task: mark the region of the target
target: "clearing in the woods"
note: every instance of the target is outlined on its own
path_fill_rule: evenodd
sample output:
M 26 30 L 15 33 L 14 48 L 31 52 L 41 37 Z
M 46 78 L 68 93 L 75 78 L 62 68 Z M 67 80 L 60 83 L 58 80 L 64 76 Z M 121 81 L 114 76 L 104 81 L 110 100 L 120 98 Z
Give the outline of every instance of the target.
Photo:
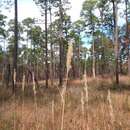
M 80 130 L 80 129 L 84 130 L 88 129 L 95 130 L 101 129 L 102 130 L 129 130 L 130 126 L 130 119 L 129 121 L 130 113 L 130 101 L 129 103 L 130 97 L 130 78 L 122 76 L 120 79 L 121 82 L 118 88 L 111 78 L 104 78 L 98 77 L 97 79 L 87 78 L 88 97 L 86 97 L 86 92 L 84 82 L 84 80 L 75 80 L 69 81 L 67 86 L 66 93 L 64 97 L 64 130 Z M 34 93 L 32 85 L 28 86 L 25 85 L 24 93 L 22 91 L 22 87 L 23 86 L 19 85 L 15 97 L 11 95 L 11 90 L 4 87 L 0 93 L 0 100 L 1 104 L 0 113 L 0 130 L 12 130 L 14 129 L 19 130 L 23 129 L 30 130 L 34 129 L 41 130 L 61 130 L 61 122 L 63 114 L 62 111 L 63 107 L 62 94 L 62 89 L 55 86 L 47 88 L 41 86 L 40 88 L 36 88 L 36 96 Z

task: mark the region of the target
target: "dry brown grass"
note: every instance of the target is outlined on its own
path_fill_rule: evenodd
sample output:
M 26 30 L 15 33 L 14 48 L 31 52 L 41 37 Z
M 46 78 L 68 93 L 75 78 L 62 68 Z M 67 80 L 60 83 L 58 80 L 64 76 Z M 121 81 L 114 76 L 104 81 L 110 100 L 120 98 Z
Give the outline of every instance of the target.
M 65 102 L 64 121 L 64 130 L 87 130 L 88 125 L 90 130 L 114 130 L 126 130 L 130 130 L 130 110 L 128 104 L 130 101 L 128 97 L 130 94 L 130 86 L 127 77 L 121 77 L 121 84 L 120 89 L 116 88 L 115 84 L 111 81 L 106 79 L 102 79 L 88 80 L 88 103 L 87 107 L 88 113 L 86 113 L 86 103 L 83 99 L 83 87 L 83 81 L 73 81 L 69 82 L 69 85 L 66 92 Z M 62 110 L 61 97 L 57 89 L 58 88 L 50 88 L 46 89 L 42 88 L 39 90 L 37 90 L 37 116 L 38 118 L 36 123 L 34 111 L 35 113 L 33 94 L 33 90 L 25 88 L 24 101 L 24 108 L 21 107 L 22 101 L 22 94 L 17 90 L 16 99 L 16 130 L 21 130 L 23 123 L 25 130 L 61 130 L 61 120 Z M 0 96 L 3 96 L 7 98 L 1 98 L 0 117 L 0 130 L 13 130 L 13 119 L 14 105 L 13 98 L 10 97 L 10 89 L 6 93 L 6 89 L 1 89 Z M 114 115 L 114 121 L 111 123 L 110 108 L 110 104 Z M 111 103 L 107 99 L 109 88 L 110 90 L 110 97 Z M 75 88 L 75 83 L 74 85 L 73 82 L 80 83 Z M 89 112 L 89 117 L 87 121 L 87 115 Z M 7 93 L 9 93 L 9 98 L 7 94 Z M 81 95 L 82 92 L 82 97 Z

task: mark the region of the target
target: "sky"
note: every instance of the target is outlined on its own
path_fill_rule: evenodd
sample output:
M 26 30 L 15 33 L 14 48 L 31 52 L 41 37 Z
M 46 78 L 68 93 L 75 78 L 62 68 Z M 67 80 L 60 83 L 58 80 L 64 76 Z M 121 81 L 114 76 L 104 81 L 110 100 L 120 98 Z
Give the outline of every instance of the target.
M 26 18 L 29 17 L 35 18 L 39 18 L 44 20 L 43 16 L 42 18 L 41 16 L 40 9 L 36 6 L 34 1 L 32 0 L 18 0 L 18 13 L 19 21 L 21 21 Z M 72 7 L 69 12 L 68 15 L 72 16 L 71 17 L 72 22 L 73 22 L 79 19 L 80 15 L 80 10 L 81 12 L 82 5 L 85 0 L 69 0 L 71 3 L 71 7 Z M 10 18 L 8 19 L 13 19 L 14 17 L 14 8 L 12 7 L 8 12 L 7 10 L 5 11 L 2 12 Z M 124 24 L 123 18 L 119 18 L 118 22 L 120 26 L 121 25 Z M 119 6 L 120 9 L 119 12 L 120 14 L 124 8 L 124 5 L 123 7 L 121 3 Z M 10 0 L 13 1 L 15 0 Z
M 36 6 L 34 1 L 32 0 L 18 0 L 18 20 L 19 22 L 28 17 L 37 18 L 43 19 L 44 21 L 44 17 L 41 17 L 40 9 Z M 84 1 L 85 0 L 69 0 L 71 3 L 71 8 L 68 12 L 68 15 L 72 16 L 71 17 L 71 21 L 73 22 L 79 19 L 80 15 L 80 10 L 81 12 L 82 5 Z M 14 17 L 14 6 L 12 6 L 8 11 L 6 10 L 2 10 L 2 13 L 8 17 L 8 19 L 13 19 Z
M 40 9 L 36 6 L 34 1 L 32 0 L 18 0 L 18 20 L 21 21 L 26 18 L 29 17 L 35 18 L 39 18 L 43 20 L 44 20 L 44 17 L 41 17 Z M 79 19 L 80 17 L 80 13 L 82 6 L 82 5 L 85 0 L 69 0 L 71 3 L 71 8 L 69 12 L 68 11 L 68 15 L 72 16 L 71 17 L 72 22 L 73 22 Z M 7 10 L 3 13 L 9 17 L 9 19 L 13 19 L 14 17 L 14 7 L 12 7 L 8 12 Z M 122 18 L 120 19 L 119 17 L 119 25 L 122 25 L 124 22 Z M 85 40 L 82 40 L 86 43 L 87 42 L 85 37 Z M 125 6 L 122 6 L 122 3 L 120 8 L 122 8 Z
M 18 13 L 19 21 L 20 21 L 25 18 L 30 17 L 34 18 L 34 17 L 38 18 L 41 17 L 40 11 L 39 9 L 35 4 L 33 0 L 18 0 L 18 10 L 19 8 Z M 82 4 L 84 0 L 69 0 L 71 3 L 71 7 L 72 7 L 69 12 L 69 16 L 70 15 L 73 22 L 79 19 L 80 15 L 81 7 L 82 9 Z M 13 6 L 10 10 L 10 11 L 7 12 L 6 10 L 5 14 L 9 17 L 9 19 L 14 17 L 14 10 Z

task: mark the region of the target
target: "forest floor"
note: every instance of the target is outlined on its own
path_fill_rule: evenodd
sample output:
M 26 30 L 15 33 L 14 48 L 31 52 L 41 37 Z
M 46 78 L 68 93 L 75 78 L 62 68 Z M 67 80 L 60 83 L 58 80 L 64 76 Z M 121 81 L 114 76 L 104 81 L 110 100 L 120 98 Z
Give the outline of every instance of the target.
M 87 79 L 88 91 L 88 97 L 86 97 L 87 94 L 84 88 L 84 84 L 83 80 L 73 80 L 69 81 L 65 95 L 64 99 L 65 105 L 63 101 L 60 94 L 61 88 L 56 87 L 51 87 L 47 88 L 43 87 L 38 88 L 36 92 L 36 96 L 34 96 L 33 86 L 26 86 L 23 94 L 20 86 L 18 89 L 14 99 L 11 90 L 6 88 L 2 88 L 0 92 L 0 130 L 130 130 L 130 77 L 120 76 L 120 85 L 116 86 L 112 78 L 103 78 L 99 77 L 95 79 L 89 78 Z M 63 120 L 63 129 L 61 128 L 62 124 L 62 118 Z

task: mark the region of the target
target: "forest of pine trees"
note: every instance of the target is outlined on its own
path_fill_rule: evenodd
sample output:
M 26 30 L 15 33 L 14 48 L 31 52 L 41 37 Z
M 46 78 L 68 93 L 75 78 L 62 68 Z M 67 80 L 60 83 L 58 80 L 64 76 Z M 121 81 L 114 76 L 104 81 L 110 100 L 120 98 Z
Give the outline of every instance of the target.
M 85 70 L 87 75 L 94 77 L 101 75 L 115 75 L 117 84 L 119 83 L 119 75 L 129 75 L 130 72 L 129 57 L 129 1 L 127 0 L 123 1 L 119 0 L 118 1 L 112 0 L 108 1 L 102 0 L 87 0 L 83 2 L 80 19 L 72 23 L 71 18 L 67 12 L 71 7 L 71 2 L 67 1 L 54 0 L 47 0 L 43 1 L 39 0 L 34 1 L 41 12 L 43 18 L 42 23 L 39 24 L 37 19 L 29 17 L 22 20 L 23 21 L 18 21 L 18 13 L 17 0 L 16 0 L 14 4 L 15 10 L 15 15 L 14 19 L 8 19 L 8 17 L 3 14 L 1 10 L 0 19 L 1 27 L 0 26 L 1 46 L 1 54 L 0 58 L 1 66 L 1 73 L 3 82 L 11 82 L 11 76 L 14 72 L 14 69 L 18 73 L 17 80 L 21 82 L 21 76 L 25 73 L 26 77 L 31 78 L 29 75 L 29 72 L 35 72 L 35 80 L 46 80 L 45 86 L 48 87 L 48 82 L 50 79 L 51 83 L 56 79 L 59 79 L 59 85 L 63 85 L 63 80 L 65 77 L 65 73 L 66 67 L 65 65 L 67 49 L 70 41 L 73 39 L 73 54 L 72 67 L 69 76 L 75 79 L 77 78 L 81 78 Z M 13 6 L 8 4 L 10 3 L 6 2 L 1 2 L 1 8 L 2 9 L 8 7 L 7 10 Z M 119 7 L 123 4 L 123 9 Z M 84 66 L 86 62 L 86 67 Z M 121 12 L 120 14 L 117 12 Z
M 130 25 L 130 0 L 84 0 L 80 13 L 80 17 L 75 21 L 73 21 L 69 13 L 72 5 L 71 0 L 34 0 L 32 1 L 39 10 L 42 18 L 28 17 L 19 21 L 19 0 L 0 0 L 0 92 L 0 103 L 2 104 L 0 110 L 0 130 L 75 130 L 129 130 L 130 128 L 129 112 L 130 108 Z M 13 7 L 14 13 L 12 19 L 6 15 L 5 11 L 9 12 Z M 29 111 L 33 114 L 31 118 L 32 122 L 26 120 L 26 115 Z M 49 114 L 51 115 L 40 117 L 40 112 Z M 12 112 L 7 113 L 8 110 Z

